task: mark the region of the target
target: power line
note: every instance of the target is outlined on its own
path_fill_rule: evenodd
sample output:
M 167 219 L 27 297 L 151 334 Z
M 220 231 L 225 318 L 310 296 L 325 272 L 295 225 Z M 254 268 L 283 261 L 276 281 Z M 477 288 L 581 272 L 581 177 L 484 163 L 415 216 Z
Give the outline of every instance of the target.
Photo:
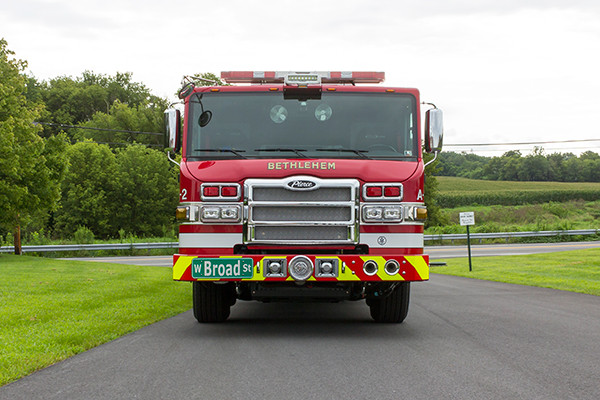
M 142 145 L 150 147 L 163 147 L 162 145 L 156 144 L 135 143 L 125 142 L 97 142 L 95 141 L 91 143 L 103 144 L 120 146 L 141 145 Z M 85 141 L 78 141 L 75 143 L 85 143 Z
M 525 152 L 534 150 L 530 148 L 521 148 L 499 149 L 484 149 L 478 148 L 476 149 L 455 149 L 450 152 L 461 152 L 477 154 L 484 153 L 497 153 L 506 152 L 511 150 Z M 544 152 L 555 152 L 557 151 L 563 153 L 575 151 L 580 150 L 587 150 L 597 152 L 596 147 L 561 147 L 563 148 L 555 147 L 543 147 Z
M 165 133 L 147 132 L 139 131 L 123 130 L 104 128 L 77 126 L 56 123 L 42 122 L 34 122 L 34 125 L 41 124 L 39 125 L 44 125 L 56 127 L 67 128 L 81 129 L 94 130 L 111 132 L 126 133 L 138 134 L 157 135 L 163 136 Z
M 458 147 L 469 146 L 491 146 L 514 145 L 523 145 L 546 144 L 568 143 L 581 142 L 585 142 L 600 141 L 600 139 L 572 139 L 574 140 L 550 141 L 523 142 L 503 143 L 472 143 L 450 144 L 444 143 L 444 146 Z

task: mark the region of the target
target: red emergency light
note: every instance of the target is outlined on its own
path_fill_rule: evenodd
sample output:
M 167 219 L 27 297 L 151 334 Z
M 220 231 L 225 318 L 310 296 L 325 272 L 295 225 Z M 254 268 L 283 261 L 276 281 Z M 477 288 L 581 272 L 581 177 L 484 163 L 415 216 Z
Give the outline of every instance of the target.
M 339 84 L 343 83 L 358 84 L 356 83 L 375 84 L 382 83 L 385 79 L 385 72 L 349 71 L 327 71 L 305 72 L 277 71 L 222 71 L 221 78 L 228 83 L 282 83 L 286 85 L 318 85 L 325 83 Z

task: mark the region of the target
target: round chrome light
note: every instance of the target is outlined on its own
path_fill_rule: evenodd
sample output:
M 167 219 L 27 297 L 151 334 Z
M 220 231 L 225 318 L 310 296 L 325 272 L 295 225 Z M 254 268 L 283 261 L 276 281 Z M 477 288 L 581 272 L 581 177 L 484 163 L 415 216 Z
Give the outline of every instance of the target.
M 396 260 L 392 259 L 386 262 L 384 268 L 387 274 L 390 275 L 394 275 L 398 273 L 399 269 L 399 264 Z
M 293 258 L 290 262 L 288 267 L 289 273 L 292 278 L 297 281 L 305 281 L 312 275 L 314 266 L 311 260 L 307 256 L 298 255 Z
M 333 266 L 332 266 L 331 262 L 323 262 L 321 265 L 321 273 L 326 274 L 331 274 L 333 270 Z
M 366 275 L 372 276 L 377 274 L 378 270 L 378 264 L 373 260 L 367 260 L 363 265 L 363 270 Z
M 281 273 L 281 264 L 278 262 L 270 262 L 268 266 L 270 274 L 277 274 Z

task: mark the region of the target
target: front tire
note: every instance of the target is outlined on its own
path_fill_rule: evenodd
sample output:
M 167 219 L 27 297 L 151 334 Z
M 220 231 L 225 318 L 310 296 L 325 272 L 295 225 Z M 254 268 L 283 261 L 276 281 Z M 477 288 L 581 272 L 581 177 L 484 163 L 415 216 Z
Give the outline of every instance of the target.
M 235 302 L 235 285 L 231 283 L 221 284 L 217 284 L 210 282 L 199 282 L 195 281 L 193 284 L 193 310 L 194 316 L 200 323 L 223 322 L 230 316 L 230 308 Z
M 409 306 L 410 296 L 410 282 L 403 282 L 397 285 L 388 296 L 382 299 L 370 299 L 368 303 L 370 310 L 371 317 L 377 322 L 382 323 L 399 323 L 403 322 L 407 315 Z

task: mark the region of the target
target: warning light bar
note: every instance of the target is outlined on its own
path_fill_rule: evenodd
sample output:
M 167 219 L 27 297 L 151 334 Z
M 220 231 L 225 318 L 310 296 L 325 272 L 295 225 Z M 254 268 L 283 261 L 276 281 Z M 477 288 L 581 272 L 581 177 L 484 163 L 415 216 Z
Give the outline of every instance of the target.
M 382 83 L 385 79 L 385 72 L 345 71 L 329 71 L 307 72 L 273 71 L 223 71 L 220 76 L 226 83 L 282 83 L 286 85 L 298 85 L 302 86 L 311 85 L 319 85 L 323 83 L 343 83 L 358 84 L 356 83 L 375 84 Z

